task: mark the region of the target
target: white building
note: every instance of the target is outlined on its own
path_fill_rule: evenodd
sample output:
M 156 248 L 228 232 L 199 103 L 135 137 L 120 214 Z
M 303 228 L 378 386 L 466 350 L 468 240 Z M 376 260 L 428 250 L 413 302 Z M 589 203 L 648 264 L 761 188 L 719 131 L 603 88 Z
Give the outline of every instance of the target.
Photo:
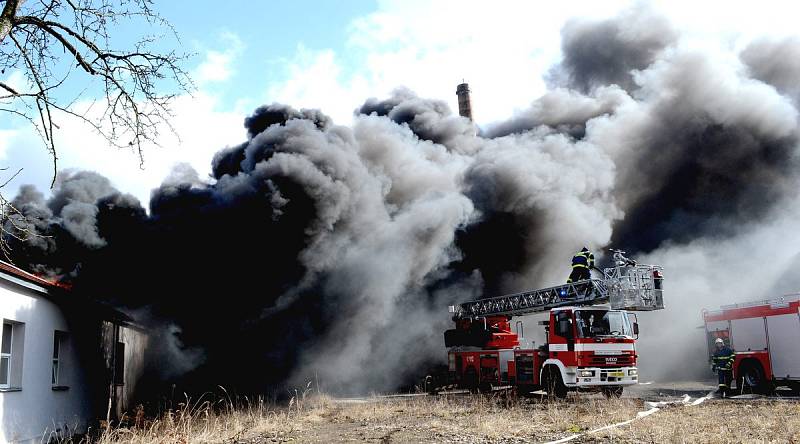
M 146 343 L 146 336 L 128 324 L 124 315 L 79 297 L 68 289 L 0 261 L 0 319 L 3 325 L 0 340 L 0 442 L 46 442 L 55 437 L 68 437 L 76 433 L 85 433 L 89 427 L 96 427 L 100 419 L 115 418 L 128 408 L 127 402 L 143 369 L 142 353 Z

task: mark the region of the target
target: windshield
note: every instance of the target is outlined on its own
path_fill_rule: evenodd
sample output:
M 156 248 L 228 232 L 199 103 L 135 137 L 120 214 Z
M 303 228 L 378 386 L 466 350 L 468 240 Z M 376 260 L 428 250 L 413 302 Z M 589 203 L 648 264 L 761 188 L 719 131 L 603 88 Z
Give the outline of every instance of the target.
M 626 313 L 621 311 L 595 310 L 576 310 L 577 329 L 579 337 L 588 338 L 607 335 L 617 335 L 632 336 L 633 332 Z

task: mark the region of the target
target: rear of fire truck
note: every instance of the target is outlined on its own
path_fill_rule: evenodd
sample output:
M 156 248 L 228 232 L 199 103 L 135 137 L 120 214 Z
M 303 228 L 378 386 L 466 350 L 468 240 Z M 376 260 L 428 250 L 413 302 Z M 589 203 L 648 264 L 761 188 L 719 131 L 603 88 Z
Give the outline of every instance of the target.
M 728 305 L 724 306 L 717 310 L 703 312 L 709 357 L 713 356 L 716 340 L 720 339 L 734 351 L 733 374 L 733 381 L 738 392 L 767 394 L 773 391 L 775 387 L 787 387 L 800 392 L 800 349 L 797 344 L 800 340 L 800 294 L 792 294 L 776 298 Z

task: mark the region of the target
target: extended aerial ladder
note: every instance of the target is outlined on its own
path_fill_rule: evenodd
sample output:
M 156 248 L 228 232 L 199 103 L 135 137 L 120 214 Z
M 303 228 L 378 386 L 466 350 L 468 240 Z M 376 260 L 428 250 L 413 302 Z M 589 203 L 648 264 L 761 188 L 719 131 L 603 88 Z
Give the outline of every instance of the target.
M 544 311 L 563 306 L 591 305 L 609 303 L 612 309 L 622 309 L 632 311 L 649 311 L 663 309 L 663 266 L 639 264 L 625 256 L 625 252 L 620 250 L 610 250 L 613 254 L 614 266 L 603 269 L 603 279 L 590 279 L 539 289 L 463 303 L 450 307 L 450 312 L 454 313 L 454 319 L 460 319 L 502 315 L 519 316 Z

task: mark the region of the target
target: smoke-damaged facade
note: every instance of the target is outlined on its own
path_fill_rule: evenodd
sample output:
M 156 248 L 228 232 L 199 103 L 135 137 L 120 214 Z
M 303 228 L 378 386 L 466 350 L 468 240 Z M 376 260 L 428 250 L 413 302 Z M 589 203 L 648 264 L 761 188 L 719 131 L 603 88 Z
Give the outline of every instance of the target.
M 0 318 L 3 330 L 0 347 L 0 442 L 22 443 L 59 441 L 98 427 L 101 420 L 117 420 L 135 407 L 135 393 L 144 368 L 148 337 L 141 329 L 134 327 L 126 316 L 105 306 L 95 303 L 63 286 L 23 271 L 0 261 Z
M 325 389 L 347 391 L 390 390 L 412 382 L 421 368 L 444 359 L 441 333 L 449 323 L 446 307 L 456 301 L 554 284 L 566 279 L 570 256 L 584 244 L 596 249 L 612 244 L 669 265 L 677 257 L 676 268 L 720 246 L 735 251 L 745 226 L 753 232 L 790 216 L 797 182 L 798 126 L 797 96 L 788 81 L 797 66 L 779 59 L 797 42 L 755 42 L 771 50 L 745 49 L 737 63 L 680 47 L 680 37 L 665 20 L 639 8 L 607 21 L 571 23 L 563 29 L 563 61 L 549 72 L 552 89 L 518 115 L 479 131 L 470 120 L 453 114 L 445 102 L 421 98 L 403 87 L 386 99 L 371 98 L 356 110 L 351 127 L 337 125 L 321 112 L 274 104 L 261 107 L 245 120 L 246 138 L 216 154 L 208 181 L 182 166 L 151 194 L 148 213 L 139 201 L 113 188 L 107 180 L 92 172 L 62 172 L 50 197 L 25 187 L 13 204 L 27 216 L 29 230 L 48 235 L 22 244 L 10 238 L 16 263 L 69 281 L 82 292 L 113 295 L 108 301 L 126 309 L 161 336 L 150 351 L 168 365 L 149 369 L 153 381 L 176 382 L 189 391 L 221 385 L 246 393 L 318 380 Z M 706 288 L 707 272 L 699 272 L 689 288 L 673 302 L 672 325 L 692 326 L 690 298 Z M 651 343 L 668 352 L 684 351 L 654 324 Z M 722 274 L 727 269 L 711 262 L 702 264 Z M 703 361 L 687 367 L 701 372 Z M 651 367 L 653 374 L 670 373 Z

